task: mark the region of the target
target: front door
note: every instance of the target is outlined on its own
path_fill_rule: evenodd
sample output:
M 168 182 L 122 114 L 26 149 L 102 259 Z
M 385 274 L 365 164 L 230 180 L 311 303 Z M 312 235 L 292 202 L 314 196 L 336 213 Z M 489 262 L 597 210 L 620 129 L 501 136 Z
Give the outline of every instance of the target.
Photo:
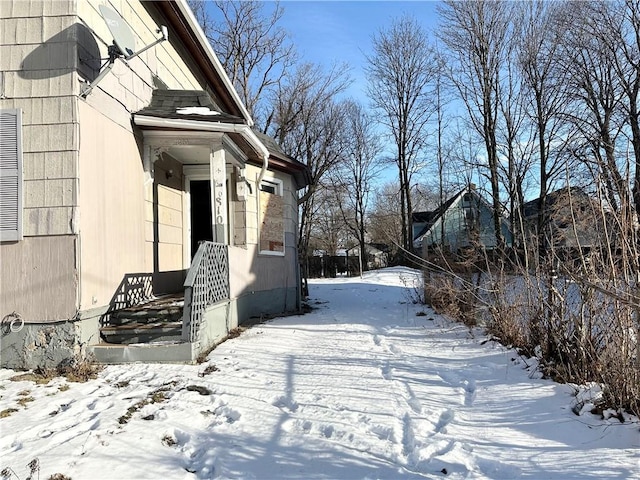
M 197 251 L 200 241 L 213 241 L 212 219 L 211 196 L 211 185 L 209 180 L 190 180 L 190 211 L 191 233 L 191 258 L 193 259 Z

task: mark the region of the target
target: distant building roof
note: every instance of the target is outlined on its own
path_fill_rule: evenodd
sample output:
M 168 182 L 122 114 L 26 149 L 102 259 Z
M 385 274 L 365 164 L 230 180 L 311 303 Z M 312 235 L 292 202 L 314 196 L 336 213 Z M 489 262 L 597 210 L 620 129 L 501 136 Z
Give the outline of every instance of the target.
M 571 196 L 582 199 L 588 198 L 588 196 L 581 187 L 564 187 L 554 191 L 546 195 L 545 200 L 546 207 L 548 210 L 557 207 L 560 202 L 564 202 Z M 523 214 L 525 218 L 531 218 L 538 215 L 540 208 L 540 198 L 535 199 L 527 202 L 523 205 Z
M 435 210 L 426 212 L 414 212 L 412 215 L 412 219 L 414 223 L 419 223 L 426 222 L 425 226 L 414 236 L 414 240 L 421 237 L 430 230 L 437 221 L 453 204 L 457 200 L 459 196 L 467 192 L 468 188 L 466 187 L 450 198 Z

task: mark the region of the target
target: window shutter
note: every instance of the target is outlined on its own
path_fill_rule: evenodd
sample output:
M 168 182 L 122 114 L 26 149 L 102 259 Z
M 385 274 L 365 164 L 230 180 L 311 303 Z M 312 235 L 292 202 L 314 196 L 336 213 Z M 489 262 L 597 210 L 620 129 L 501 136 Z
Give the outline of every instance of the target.
M 0 111 L 0 241 L 17 241 L 22 239 L 22 128 L 21 109 L 14 110 L 6 109 Z

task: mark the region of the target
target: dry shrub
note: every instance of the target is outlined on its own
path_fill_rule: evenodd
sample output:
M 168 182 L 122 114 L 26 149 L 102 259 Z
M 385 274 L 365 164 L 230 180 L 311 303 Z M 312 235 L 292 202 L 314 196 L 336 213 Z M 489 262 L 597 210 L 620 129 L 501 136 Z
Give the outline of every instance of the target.
M 442 274 L 426 273 L 424 283 L 424 297 L 425 303 L 429 304 L 436 313 L 447 315 L 460 320 L 467 325 L 475 325 L 477 318 L 477 308 L 478 304 L 477 293 L 473 288 L 471 282 L 460 277 Z
M 90 358 L 73 357 L 61 363 L 55 368 L 38 368 L 30 372 L 21 373 L 10 378 L 11 381 L 31 381 L 37 384 L 47 384 L 54 378 L 62 376 L 71 382 L 83 383 L 96 378 L 98 374 L 104 367 L 96 363 Z
M 0 418 L 5 418 L 9 416 L 13 413 L 18 412 L 19 410 L 15 408 L 8 408 L 1 411 L 0 412 Z
M 507 272 L 487 263 L 487 268 L 474 274 L 448 263 L 452 268 L 448 271 L 425 271 L 424 292 L 425 300 L 436 312 L 445 314 L 468 325 L 472 325 L 481 318 L 489 334 L 505 345 L 516 348 L 527 356 L 537 356 L 542 374 L 557 381 L 581 384 L 596 382 L 602 386 L 604 394 L 603 407 L 640 415 L 640 307 L 636 291 L 638 287 L 637 274 L 631 275 L 625 272 L 636 270 L 610 261 L 592 250 L 587 260 L 583 251 L 574 252 L 575 257 L 537 258 L 530 270 L 514 267 Z
M 97 364 L 92 361 L 84 358 L 83 360 L 75 362 L 69 365 L 63 366 L 58 369 L 60 375 L 65 377 L 68 381 L 72 382 L 83 383 L 89 380 L 97 378 L 98 374 L 104 367 L 101 365 Z
M 9 378 L 10 381 L 31 381 L 37 384 L 47 384 L 54 378 L 58 376 L 55 370 L 46 370 L 46 371 L 38 369 L 32 372 L 26 372 L 21 374 L 15 375 Z
M 528 332 L 526 327 L 526 323 L 522 317 L 522 305 L 504 305 L 494 306 L 489 308 L 490 318 L 487 324 L 487 329 L 489 333 L 501 343 L 508 346 L 515 346 L 529 354 L 533 352 L 528 340 Z

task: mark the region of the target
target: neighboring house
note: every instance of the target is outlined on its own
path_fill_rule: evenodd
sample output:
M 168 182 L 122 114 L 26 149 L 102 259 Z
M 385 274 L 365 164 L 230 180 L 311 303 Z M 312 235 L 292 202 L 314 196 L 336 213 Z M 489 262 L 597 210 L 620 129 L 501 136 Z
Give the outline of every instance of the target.
M 415 250 L 424 254 L 431 248 L 441 247 L 452 252 L 456 252 L 467 247 L 480 245 L 488 250 L 497 247 L 494 225 L 492 206 L 476 191 L 475 187 L 471 185 L 450 198 L 437 209 L 430 212 L 414 212 L 412 216 L 413 244 Z M 503 218 L 501 222 L 502 236 L 509 247 L 512 243 L 512 238 L 507 219 Z
M 369 270 L 383 268 L 388 266 L 388 254 L 380 248 L 384 248 L 379 244 L 376 245 L 368 243 L 364 245 L 367 255 L 365 268 Z M 355 246 L 347 250 L 347 255 L 349 259 L 358 258 L 360 254 L 360 246 Z
M 301 299 L 297 244 L 297 190 L 309 184 L 308 168 L 284 154 L 271 139 L 255 131 L 249 115 L 184 0 L 162 1 L 19 0 L 0 3 L 0 113 L 1 117 L 0 196 L 0 366 L 14 368 L 54 367 L 92 352 L 99 361 L 191 361 L 247 319 L 298 310 Z M 99 8 L 103 4 L 118 12 L 135 38 L 136 50 L 159 39 L 158 26 L 166 25 L 169 38 L 126 62 L 115 60 L 112 70 L 100 79 L 101 59 L 107 57 L 113 39 Z M 87 94 L 88 82 L 100 80 Z M 153 299 L 148 308 L 134 306 Z M 163 294 L 173 294 L 165 304 Z
M 529 236 L 539 242 L 546 239 L 546 246 L 564 249 L 577 249 L 588 250 L 595 246 L 601 245 L 607 235 L 603 218 L 603 211 L 600 204 L 581 189 L 577 187 L 566 187 L 547 194 L 545 198 L 545 212 L 541 232 L 538 220 L 541 203 L 539 197 L 524 204 L 523 209 L 525 227 Z M 615 230 L 609 225 L 609 235 Z M 604 218 L 608 217 L 605 212 Z

